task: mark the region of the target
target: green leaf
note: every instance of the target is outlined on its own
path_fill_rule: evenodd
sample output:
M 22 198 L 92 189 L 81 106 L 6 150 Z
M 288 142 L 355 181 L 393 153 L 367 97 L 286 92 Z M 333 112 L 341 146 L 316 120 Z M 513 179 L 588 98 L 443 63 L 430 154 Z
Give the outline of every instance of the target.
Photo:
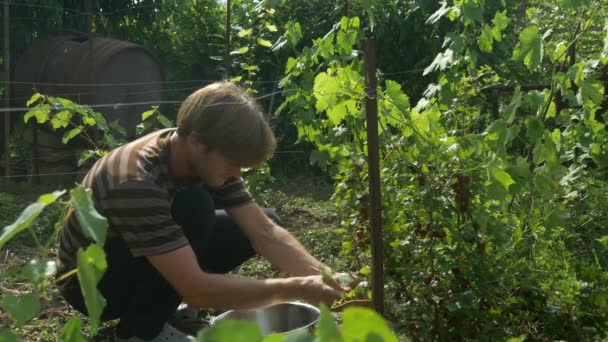
M 69 131 L 64 134 L 62 139 L 62 143 L 65 144 L 75 137 L 81 133 L 83 127 L 79 126 Z
M 263 337 L 259 327 L 255 323 L 243 321 L 227 320 L 223 320 L 218 323 L 204 329 L 197 334 L 197 341 L 202 342 L 217 342 L 221 341 L 242 342 L 251 342 L 262 341 Z
M 41 124 L 46 122 L 49 118 L 50 110 L 50 106 L 47 104 L 39 104 L 24 115 L 24 122 L 28 122 L 30 118 L 35 117 L 38 124 Z
M 249 47 L 246 46 L 230 52 L 231 55 L 239 54 L 243 54 L 249 51 Z
M 153 108 L 149 110 L 142 113 L 141 120 L 144 121 L 154 114 L 157 111 L 156 108 Z
M 513 234 L 513 243 L 514 245 L 518 243 L 522 240 L 522 231 L 521 227 L 518 226 L 514 231 Z
M 321 72 L 315 77 L 313 89 L 315 98 L 317 100 L 315 105 L 317 112 L 322 112 L 336 105 L 338 100 L 338 95 L 340 95 L 342 91 L 341 87 L 338 83 L 336 78 L 331 76 L 324 72 Z
M 63 195 L 66 191 L 56 191 L 52 193 L 40 196 L 37 202 L 29 205 L 21 214 L 17 220 L 12 224 L 3 228 L 2 233 L 0 236 L 0 249 L 16 234 L 29 227 L 47 205 L 53 203 L 58 198 Z
M 558 159 L 556 148 L 556 146 L 551 139 L 544 139 L 544 141 L 538 141 L 533 151 L 533 159 L 535 163 L 539 164 L 543 162 L 556 163 Z
M 251 28 L 247 29 L 244 29 L 238 32 L 237 35 L 239 37 L 245 37 L 251 35 L 253 33 L 253 29 Z
M 542 39 L 539 32 L 539 28 L 536 26 L 530 26 L 522 31 L 519 36 L 520 41 L 514 51 L 512 59 L 515 60 L 523 60 L 524 64 L 532 71 L 538 67 L 543 57 L 543 50 Z
M 258 45 L 259 45 L 270 48 L 273 45 L 272 42 L 269 41 L 265 39 L 259 38 L 257 38 L 257 41 Z
M 582 6 L 587 5 L 589 4 L 590 0 L 560 0 L 560 4 L 562 8 L 567 9 L 576 9 Z
M 543 135 L 545 130 L 543 122 L 539 119 L 535 117 L 531 117 L 533 118 L 529 118 L 526 120 L 527 128 L 527 136 L 529 137 L 532 144 L 535 144 L 537 140 L 541 138 Z
M 158 114 L 157 119 L 158 121 L 163 127 L 168 128 L 173 127 L 173 122 L 165 116 L 161 114 Z
M 426 23 L 429 24 L 434 24 L 437 22 L 448 13 L 452 11 L 454 7 L 448 7 L 447 5 L 447 1 L 444 1 L 440 3 L 442 6 L 434 13 L 427 19 Z
M 29 293 L 19 297 L 9 294 L 5 296 L 2 305 L 2 307 L 9 316 L 12 321 L 14 321 L 16 326 L 20 327 L 35 316 L 40 311 L 40 302 L 38 297 L 34 293 Z
M 107 219 L 97 212 L 94 206 L 92 198 L 92 193 L 90 189 L 86 189 L 81 186 L 79 186 L 69 191 L 72 200 L 72 204 L 75 209 L 76 216 L 84 235 L 90 238 L 98 244 L 103 245 L 105 242 L 108 226 Z
M 39 100 L 41 98 L 41 94 L 39 93 L 34 93 L 31 97 L 26 103 L 26 106 L 29 107 L 35 102 Z
M 269 24 L 271 23 L 267 22 L 266 21 L 265 26 L 268 30 L 268 31 L 273 32 L 277 32 L 278 30 L 276 26 L 273 24 Z
M 263 342 L 313 342 L 317 341 L 314 335 L 311 335 L 308 331 L 302 330 L 296 332 L 285 334 L 273 334 L 269 335 L 264 338 Z
M 17 336 L 10 331 L 8 330 L 2 330 L 4 331 L 0 331 L 0 341 L 7 342 L 18 342 Z
M 97 151 L 93 150 L 84 150 L 80 155 L 80 157 L 77 163 L 77 164 L 79 167 L 81 166 L 88 160 L 97 154 Z
M 481 31 L 480 36 L 478 40 L 479 47 L 481 51 L 486 52 L 491 52 L 492 50 L 493 43 L 494 39 L 494 34 L 493 36 L 492 30 L 489 25 L 484 25 Z
M 490 175 L 497 181 L 507 190 L 511 184 L 514 184 L 515 182 L 512 178 L 509 173 L 498 168 L 493 166 L 492 165 L 489 169 Z
M 401 86 L 397 82 L 390 80 L 386 80 L 386 93 L 390 99 L 393 104 L 403 113 L 408 113 L 410 109 L 410 104 L 408 96 L 403 92 Z
M 502 113 L 502 117 L 505 119 L 507 124 L 511 124 L 514 121 L 516 112 L 520 105 L 522 100 L 522 94 L 520 86 L 518 85 L 515 89 L 512 100 Z
M 597 239 L 595 240 L 597 241 L 601 244 L 607 249 L 608 249 L 608 235 L 605 236 L 601 238 Z
M 320 307 L 320 316 L 315 334 L 320 341 L 327 342 L 337 342 L 344 341 L 337 326 L 335 320 L 326 306 L 322 304 Z
M 328 119 L 335 125 L 333 126 L 338 126 L 344 118 L 350 115 L 361 112 L 357 108 L 357 102 L 354 100 L 347 100 L 337 104 L 331 108 L 328 109 L 327 112 Z
M 64 328 L 59 338 L 59 342 L 86 342 L 86 338 L 83 335 L 81 331 L 81 320 L 77 317 L 72 317 L 67 323 Z
M 476 1 L 466 1 L 462 4 L 461 8 L 465 26 L 473 24 L 476 22 L 483 22 L 483 5 Z
M 107 267 L 106 256 L 102 246 L 95 244 L 91 244 L 85 251 L 79 249 L 77 255 L 77 274 L 84 300 L 87 309 L 90 325 L 91 334 L 94 335 L 99 326 L 101 315 L 106 304 L 106 300 L 102 295 L 97 288 L 98 283 L 102 277 Z
M 23 269 L 23 276 L 27 279 L 34 284 L 39 284 L 44 280 L 53 276 L 56 272 L 56 261 L 48 261 L 30 260 L 27 265 Z
M 445 52 L 441 53 L 441 52 L 437 55 L 432 63 L 424 70 L 423 75 L 424 76 L 431 72 L 438 70 L 443 70 L 452 64 L 454 61 L 453 51 L 449 47 Z
M 598 82 L 593 82 L 582 80 L 576 83 L 580 88 L 580 93 L 584 101 L 589 100 L 593 101 L 594 103 L 599 105 L 603 102 L 604 88 L 602 84 Z
M 509 26 L 510 20 L 507 15 L 507 11 L 506 10 L 502 11 L 502 12 L 498 11 L 495 13 L 495 17 L 492 21 L 494 25 L 494 28 L 499 32 L 503 31 L 503 30 Z M 502 40 L 495 36 L 495 40 L 499 41 Z
M 67 127 L 70 123 L 72 117 L 72 113 L 71 112 L 66 110 L 63 110 L 54 115 L 50 122 L 51 125 L 53 129 L 63 128 Z
M 372 341 L 397 342 L 398 340 L 394 333 L 390 329 L 382 317 L 373 310 L 364 308 L 347 308 L 344 312 L 343 318 L 342 333 L 345 341 L 367 341 L 372 337 Z
M 608 18 L 604 27 L 605 35 L 604 39 L 604 43 L 601 55 L 602 58 L 608 58 Z

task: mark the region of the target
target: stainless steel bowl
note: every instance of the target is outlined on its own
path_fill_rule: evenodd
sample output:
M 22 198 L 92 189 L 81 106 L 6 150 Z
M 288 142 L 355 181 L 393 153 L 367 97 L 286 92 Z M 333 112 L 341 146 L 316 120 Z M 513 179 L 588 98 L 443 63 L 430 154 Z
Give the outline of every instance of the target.
M 300 330 L 309 329 L 313 329 L 319 318 L 320 312 L 318 308 L 307 304 L 295 302 L 287 302 L 256 309 L 246 310 L 231 310 L 221 314 L 216 317 L 211 321 L 211 326 L 221 321 L 229 319 L 234 320 L 241 320 L 253 322 L 257 324 L 261 330 L 264 336 L 274 333 L 288 333 Z

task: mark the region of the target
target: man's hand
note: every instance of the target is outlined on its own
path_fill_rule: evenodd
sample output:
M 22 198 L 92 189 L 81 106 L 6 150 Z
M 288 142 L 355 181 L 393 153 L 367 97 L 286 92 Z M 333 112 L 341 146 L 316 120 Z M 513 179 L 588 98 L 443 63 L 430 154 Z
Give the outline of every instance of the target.
M 333 304 L 335 300 L 339 299 L 344 294 L 344 290 L 340 285 L 335 282 L 329 284 L 325 282 L 322 275 L 318 275 L 316 276 L 312 276 L 292 278 L 301 282 L 302 293 L 300 297 L 306 301 L 311 303 L 317 305 L 321 302 L 329 306 Z
M 334 272 L 331 268 L 327 267 L 322 271 L 321 275 L 324 282 L 332 287 L 340 289 L 341 291 L 348 292 L 357 286 L 360 281 L 357 277 L 349 273 L 338 273 Z

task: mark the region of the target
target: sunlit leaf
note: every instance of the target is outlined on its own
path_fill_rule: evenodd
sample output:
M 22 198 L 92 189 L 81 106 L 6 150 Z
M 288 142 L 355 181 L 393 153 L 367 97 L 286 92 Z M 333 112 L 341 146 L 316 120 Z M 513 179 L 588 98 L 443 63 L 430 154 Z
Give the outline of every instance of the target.
M 502 113 L 502 117 L 505 119 L 508 124 L 510 124 L 514 121 L 517 110 L 519 107 L 521 103 L 523 94 L 521 93 L 520 86 L 517 86 L 515 89 L 512 100 Z
M 53 129 L 64 128 L 68 126 L 72 117 L 72 113 L 70 111 L 64 110 L 63 110 L 54 115 L 50 122 L 51 125 Z
M 254 29 L 250 28 L 248 29 L 244 29 L 238 32 L 237 35 L 239 37 L 244 37 L 248 36 L 252 34 L 253 30 Z
M 277 32 L 278 30 L 276 26 L 267 22 L 266 21 L 265 26 L 270 32 Z
M 491 52 L 494 39 L 493 32 L 492 34 L 492 30 L 489 25 L 484 25 L 481 31 L 478 42 L 479 44 L 480 50 L 484 52 Z
M 320 311 L 321 311 L 317 327 L 315 334 L 320 341 L 335 342 L 344 341 L 334 319 L 329 310 L 325 305 L 320 305 Z
M 29 205 L 21 214 L 15 222 L 8 226 L 4 227 L 0 236 L 0 249 L 16 234 L 30 226 L 46 206 L 54 202 L 66 192 L 64 191 L 56 191 L 52 193 L 40 196 L 37 202 Z
M 266 47 L 272 47 L 272 42 L 269 41 L 265 39 L 259 38 L 257 38 L 257 42 L 259 46 L 260 45 Z
M 386 93 L 390 99 L 393 104 L 403 113 L 409 112 L 410 106 L 409 98 L 403 91 L 400 86 L 397 82 L 390 80 L 386 80 Z
M 583 100 L 590 100 L 597 104 L 601 104 L 603 101 L 604 87 L 601 83 L 597 82 L 593 82 L 585 80 L 582 80 L 577 83 L 580 88 L 580 92 L 582 96 Z
M 606 19 L 606 22 L 604 28 L 605 34 L 603 47 L 601 56 L 603 57 L 601 58 L 608 58 L 608 19 Z
M 491 166 L 489 169 L 490 174 L 492 177 L 494 179 L 504 186 L 504 188 L 508 190 L 508 189 L 510 185 L 515 183 L 510 174 L 496 167 Z
M 173 127 L 174 125 L 173 121 L 172 121 L 165 116 L 161 114 L 158 114 L 157 119 L 158 121 L 163 127 L 168 128 Z
M 31 97 L 26 103 L 26 106 L 29 107 L 34 103 L 40 99 L 41 98 L 41 94 L 39 93 L 34 93 Z
M 608 248 L 608 235 L 605 236 L 601 238 L 597 239 L 596 239 L 599 243 L 603 245 L 607 250 Z
M 437 55 L 432 63 L 424 70 L 423 75 L 427 75 L 427 74 L 436 70 L 443 70 L 449 66 L 454 62 L 454 58 L 453 51 L 448 48 L 445 52 L 441 52 Z
M 324 72 L 320 72 L 315 78 L 314 83 L 314 93 L 316 100 L 316 108 L 318 112 L 324 111 L 331 107 L 335 106 L 338 100 L 338 96 L 341 92 L 341 87 L 338 83 L 336 78 L 331 76 Z
M 434 24 L 451 11 L 452 11 L 452 7 L 448 7 L 447 5 L 447 1 L 440 1 L 441 7 L 427 19 L 426 23 Z
M 344 312 L 343 316 L 342 333 L 345 341 L 370 341 L 370 336 L 378 336 L 371 341 L 397 342 L 398 340 L 396 336 L 391 330 L 385 320 L 373 310 L 364 308 L 347 308 Z
M 141 120 L 144 121 L 154 114 L 156 112 L 156 108 L 153 108 L 149 110 L 142 113 Z
M 80 126 L 75 128 L 65 133 L 62 138 L 62 143 L 65 144 L 78 135 L 82 132 L 82 127 Z
M 90 238 L 97 243 L 104 245 L 107 233 L 108 225 L 107 219 L 102 216 L 95 208 L 92 198 L 92 192 L 88 189 L 79 186 L 69 191 L 72 200 L 72 204 L 75 209 L 76 216 L 82 231 L 84 235 Z
M 530 26 L 522 31 L 519 36 L 520 41 L 514 51 L 512 59 L 515 60 L 522 60 L 529 70 L 534 70 L 539 66 L 543 56 L 543 49 L 542 40 L 540 36 L 539 29 L 537 26 Z
M 64 327 L 59 338 L 59 342 L 86 342 L 86 338 L 83 335 L 81 331 L 81 320 L 77 317 L 72 317 L 67 323 Z
M 106 256 L 102 246 L 95 244 L 91 244 L 85 251 L 79 249 L 77 255 L 77 274 L 84 300 L 87 309 L 90 325 L 91 334 L 95 334 L 99 326 L 101 315 L 106 304 L 106 300 L 98 290 L 97 285 L 104 273 L 107 267 Z
M 50 108 L 51 107 L 47 104 L 39 104 L 24 115 L 24 122 L 28 122 L 30 118 L 35 117 L 38 124 L 40 124 L 44 123 L 49 120 Z
M 317 340 L 314 335 L 311 335 L 308 331 L 304 330 L 300 330 L 298 331 L 286 334 L 285 333 L 281 334 L 273 334 L 269 335 L 264 338 L 263 342 L 316 342 Z
M 199 332 L 196 339 L 200 342 L 233 341 L 231 342 L 254 342 L 263 340 L 262 334 L 259 328 L 255 323 L 243 321 L 223 320 L 218 323 L 204 329 Z

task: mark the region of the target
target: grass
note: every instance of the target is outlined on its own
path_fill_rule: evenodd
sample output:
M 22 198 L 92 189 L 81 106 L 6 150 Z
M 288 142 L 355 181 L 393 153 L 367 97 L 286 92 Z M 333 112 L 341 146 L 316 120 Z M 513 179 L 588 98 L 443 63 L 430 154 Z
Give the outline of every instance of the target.
M 334 233 L 339 223 L 339 219 L 336 208 L 329 199 L 332 191 L 331 185 L 314 177 L 299 177 L 294 179 L 278 181 L 257 196 L 259 204 L 266 207 L 274 208 L 283 222 L 283 226 L 292 232 L 310 252 L 331 267 L 340 270 L 346 267 L 338 258 L 342 239 Z M 86 324 L 87 318 L 72 309 L 61 299 L 56 287 L 50 285 L 48 289 L 48 297 L 43 302 L 41 311 L 21 328 L 14 328 L 5 311 L 0 309 L 0 341 L 2 337 L 1 332 L 11 327 L 24 341 L 56 341 L 67 321 L 72 317 L 79 317 Z M 46 255 L 40 255 L 30 234 L 24 231 L 17 235 L 0 251 L 0 303 L 7 294 L 20 295 L 32 291 L 33 287 L 20 273 L 21 267 L 31 259 L 54 259 L 57 248 L 51 248 Z M 39 186 L 26 183 L 12 185 L 0 191 L 0 227 L 11 224 L 26 206 L 37 199 L 40 194 L 47 193 L 65 187 Z M 235 273 L 241 275 L 260 279 L 281 276 L 280 272 L 269 263 L 261 258 L 254 258 L 241 266 Z M 38 219 L 32 229 L 41 240 L 45 241 L 52 236 L 54 222 L 58 219 L 61 213 L 58 206 L 51 206 Z M 115 322 L 106 322 L 93 341 L 109 341 Z

